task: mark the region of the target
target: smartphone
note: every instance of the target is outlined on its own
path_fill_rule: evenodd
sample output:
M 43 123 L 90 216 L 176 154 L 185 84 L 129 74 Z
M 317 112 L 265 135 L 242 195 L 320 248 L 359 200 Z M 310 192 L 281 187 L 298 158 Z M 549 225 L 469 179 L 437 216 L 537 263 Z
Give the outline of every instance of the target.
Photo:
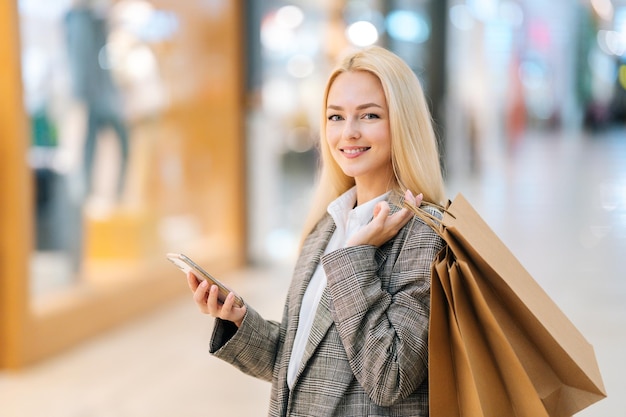
M 219 288 L 218 299 L 223 304 L 228 294 L 232 291 L 235 296 L 234 305 L 241 308 L 244 304 L 242 299 L 225 285 L 215 278 L 184 254 L 176 253 L 169 253 L 165 255 L 171 262 L 186 274 L 191 271 L 199 279 L 208 281 L 209 285 L 215 285 Z

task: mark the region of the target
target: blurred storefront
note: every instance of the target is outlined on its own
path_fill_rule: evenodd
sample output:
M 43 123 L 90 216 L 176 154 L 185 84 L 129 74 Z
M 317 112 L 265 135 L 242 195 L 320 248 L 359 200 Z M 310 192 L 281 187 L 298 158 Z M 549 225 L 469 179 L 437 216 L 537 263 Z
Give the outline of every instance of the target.
M 186 252 L 216 272 L 244 265 L 293 262 L 318 163 L 315 145 L 321 114 L 321 96 L 326 77 L 336 59 L 348 49 L 379 43 L 403 57 L 423 82 L 435 121 L 446 177 L 481 175 L 486 160 L 515 151 L 529 130 L 603 129 L 626 119 L 626 0 L 444 0 L 239 0 L 205 0 L 178 2 L 171 0 L 13 0 L 0 5 L 0 32 L 5 40 L 0 55 L 8 64 L 1 74 L 0 183 L 2 187 L 0 265 L 0 367 L 17 367 L 44 357 L 186 291 L 162 255 L 169 251 Z
M 494 154 L 515 152 L 526 131 L 533 130 L 553 130 L 574 131 L 607 127 L 623 122 L 623 104 L 619 104 L 626 87 L 619 75 L 624 63 L 626 3 L 619 0 L 559 1 L 547 3 L 535 0 L 515 1 L 475 1 L 456 1 L 449 9 L 449 41 L 447 109 L 446 137 L 448 141 L 448 165 L 454 175 L 477 174 L 484 161 L 492 158 Z
M 0 367 L 16 368 L 46 357 L 187 291 L 184 277 L 171 266 L 163 255 L 167 252 L 184 252 L 217 272 L 241 266 L 245 260 L 244 161 L 243 8 L 239 2 L 221 1 L 192 2 L 128 0 L 113 1 L 68 0 L 62 1 L 14 0 L 1 3 L 0 30 L 4 41 L 0 56 L 5 64 L 2 73 L 0 178 L 2 182 L 0 277 Z

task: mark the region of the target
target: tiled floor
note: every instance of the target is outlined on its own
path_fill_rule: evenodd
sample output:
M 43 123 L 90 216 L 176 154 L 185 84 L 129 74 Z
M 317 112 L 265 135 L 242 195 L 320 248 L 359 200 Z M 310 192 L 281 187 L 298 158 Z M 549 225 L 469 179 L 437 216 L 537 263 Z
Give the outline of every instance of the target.
M 472 178 L 449 182 L 449 196 L 461 191 L 542 286 L 594 346 L 609 397 L 578 414 L 583 417 L 626 417 L 626 269 L 623 264 L 626 253 L 626 131 L 610 131 L 588 139 L 577 134 L 555 134 L 529 138 L 516 153 L 508 157 L 489 158 L 480 173 Z M 0 417 L 157 417 L 234 416 L 253 417 L 266 415 L 269 385 L 241 374 L 208 355 L 206 347 L 212 321 L 197 312 L 190 299 L 184 298 L 127 325 L 82 345 L 63 355 L 17 374 L 0 374 Z M 239 271 L 224 278 L 267 318 L 279 319 L 290 271 L 288 266 L 269 270 L 255 269 Z

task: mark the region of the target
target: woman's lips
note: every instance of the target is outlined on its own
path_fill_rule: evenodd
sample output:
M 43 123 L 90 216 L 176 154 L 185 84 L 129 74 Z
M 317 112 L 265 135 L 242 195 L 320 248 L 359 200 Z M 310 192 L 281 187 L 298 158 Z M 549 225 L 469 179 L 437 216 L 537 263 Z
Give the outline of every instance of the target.
M 352 158 L 357 157 L 363 153 L 370 149 L 370 147 L 358 147 L 354 148 L 346 148 L 340 149 L 342 153 L 349 158 Z

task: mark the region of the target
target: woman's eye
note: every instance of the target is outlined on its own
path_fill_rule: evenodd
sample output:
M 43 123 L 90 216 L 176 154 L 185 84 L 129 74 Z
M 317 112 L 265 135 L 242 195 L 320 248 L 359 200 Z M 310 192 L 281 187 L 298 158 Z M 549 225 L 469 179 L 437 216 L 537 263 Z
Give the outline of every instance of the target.
M 328 120 L 331 121 L 337 121 L 342 120 L 342 119 L 340 115 L 333 114 L 333 115 L 328 116 Z
M 376 119 L 380 117 L 376 114 L 372 113 L 367 113 L 363 115 L 364 120 L 365 119 Z

